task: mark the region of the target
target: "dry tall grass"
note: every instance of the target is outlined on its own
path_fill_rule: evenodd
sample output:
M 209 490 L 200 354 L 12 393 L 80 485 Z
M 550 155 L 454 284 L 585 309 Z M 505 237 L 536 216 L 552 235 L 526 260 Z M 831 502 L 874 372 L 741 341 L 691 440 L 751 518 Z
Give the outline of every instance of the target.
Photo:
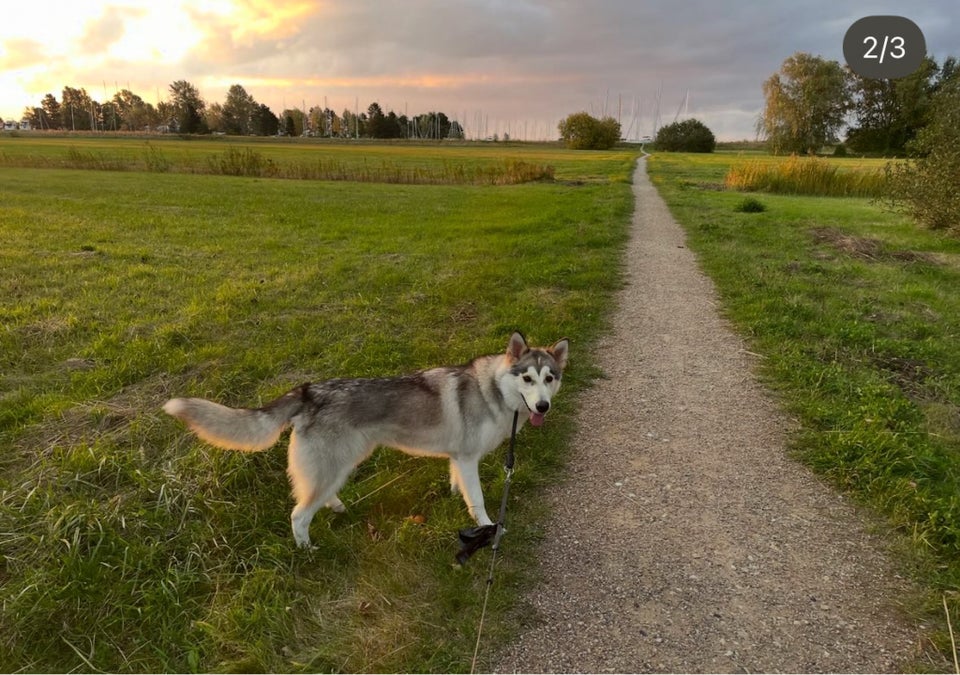
M 839 164 L 818 158 L 802 158 L 795 155 L 782 162 L 775 163 L 753 160 L 732 166 L 725 177 L 726 188 L 742 191 L 762 191 L 785 194 L 848 197 L 877 197 L 883 195 L 888 185 L 883 170 L 857 169 L 843 169 Z

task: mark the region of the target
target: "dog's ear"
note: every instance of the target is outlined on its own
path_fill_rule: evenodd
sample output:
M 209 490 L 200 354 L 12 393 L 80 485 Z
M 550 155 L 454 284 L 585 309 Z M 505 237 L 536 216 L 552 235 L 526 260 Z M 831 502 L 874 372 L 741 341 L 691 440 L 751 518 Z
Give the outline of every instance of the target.
M 523 354 L 530 350 L 523 335 L 518 330 L 512 334 L 507 350 L 508 355 L 515 360 L 519 359 Z
M 563 338 L 547 349 L 550 354 L 552 354 L 558 366 L 562 371 L 565 367 L 567 362 L 569 342 L 567 338 Z

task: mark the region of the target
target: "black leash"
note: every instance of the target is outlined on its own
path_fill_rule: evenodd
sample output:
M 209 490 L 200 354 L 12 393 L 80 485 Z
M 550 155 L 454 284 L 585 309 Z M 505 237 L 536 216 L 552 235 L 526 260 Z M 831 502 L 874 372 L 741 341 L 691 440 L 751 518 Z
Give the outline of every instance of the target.
M 506 530 L 504 526 L 509 490 L 511 482 L 515 458 L 515 445 L 519 411 L 515 411 L 509 445 L 504 465 L 505 477 L 501 502 L 497 523 L 489 525 L 460 530 L 461 549 L 456 558 L 459 564 L 463 565 L 476 551 L 492 543 L 492 551 L 484 598 L 470 673 L 475 672 L 479 649 L 490 592 L 493 582 L 496 557 L 501 539 Z

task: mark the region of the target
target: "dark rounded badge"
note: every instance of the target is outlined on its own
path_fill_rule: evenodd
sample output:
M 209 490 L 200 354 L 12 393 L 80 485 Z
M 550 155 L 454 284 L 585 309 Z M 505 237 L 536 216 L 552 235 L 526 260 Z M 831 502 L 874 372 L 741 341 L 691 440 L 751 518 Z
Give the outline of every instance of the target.
M 926 53 L 925 39 L 919 27 L 907 17 L 878 15 L 865 17 L 854 22 L 846 32 L 843 42 L 843 49 L 845 60 L 852 70 L 863 77 L 881 79 L 894 79 L 908 76 L 919 68 Z

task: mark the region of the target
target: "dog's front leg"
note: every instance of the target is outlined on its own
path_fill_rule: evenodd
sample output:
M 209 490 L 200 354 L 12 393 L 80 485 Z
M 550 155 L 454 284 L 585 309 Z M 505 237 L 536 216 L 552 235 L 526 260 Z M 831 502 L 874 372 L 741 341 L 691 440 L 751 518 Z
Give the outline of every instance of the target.
M 460 490 L 469 512 L 479 526 L 491 525 L 492 522 L 486 512 L 479 475 L 479 458 L 468 458 L 463 460 L 451 459 L 451 475 L 456 477 Z

